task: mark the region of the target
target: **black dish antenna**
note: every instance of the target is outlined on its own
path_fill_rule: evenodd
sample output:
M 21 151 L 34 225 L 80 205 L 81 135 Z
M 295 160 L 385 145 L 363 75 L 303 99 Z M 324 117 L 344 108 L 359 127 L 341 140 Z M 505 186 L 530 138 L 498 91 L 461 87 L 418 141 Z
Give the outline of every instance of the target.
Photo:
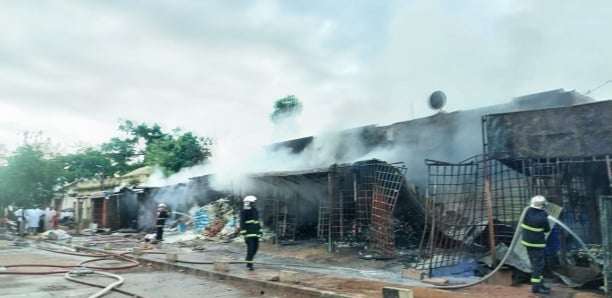
M 439 90 L 438 90 L 436 91 L 435 91 L 430 95 L 428 100 L 428 104 L 431 109 L 436 110 L 439 112 L 443 112 L 442 108 L 443 108 L 446 103 L 446 96 L 444 92 Z

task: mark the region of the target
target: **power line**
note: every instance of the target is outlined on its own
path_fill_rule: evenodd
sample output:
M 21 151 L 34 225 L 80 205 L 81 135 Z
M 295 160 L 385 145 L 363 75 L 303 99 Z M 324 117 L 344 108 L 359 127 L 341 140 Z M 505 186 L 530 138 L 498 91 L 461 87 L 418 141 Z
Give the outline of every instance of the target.
M 596 87 L 592 89 L 586 90 L 588 91 L 584 94 L 587 95 L 588 95 L 594 91 L 598 89 L 599 89 L 607 84 L 608 84 L 612 83 L 612 79 L 610 80 L 608 80 Z

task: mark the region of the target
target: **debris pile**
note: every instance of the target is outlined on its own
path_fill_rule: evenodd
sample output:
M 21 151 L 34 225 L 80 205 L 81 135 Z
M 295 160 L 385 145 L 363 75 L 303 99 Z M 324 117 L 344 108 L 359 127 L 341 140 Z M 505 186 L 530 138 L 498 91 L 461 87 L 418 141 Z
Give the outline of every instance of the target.
M 192 208 L 189 212 L 191 217 L 182 217 L 178 219 L 173 223 L 169 224 L 165 231 L 164 243 L 175 243 L 180 242 L 188 246 L 197 245 L 198 240 L 219 241 L 228 241 L 238 235 L 236 221 L 236 213 L 232 207 L 228 199 L 223 198 L 212 202 L 204 206 Z M 149 234 L 144 237 L 151 240 L 156 234 Z M 193 229 L 186 229 L 189 225 Z

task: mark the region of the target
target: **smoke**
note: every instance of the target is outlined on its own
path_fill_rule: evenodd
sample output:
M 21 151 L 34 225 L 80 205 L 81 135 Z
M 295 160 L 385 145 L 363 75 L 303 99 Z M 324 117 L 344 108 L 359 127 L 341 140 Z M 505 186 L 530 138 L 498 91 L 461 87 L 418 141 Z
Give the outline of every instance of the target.
M 585 13 L 584 3 L 560 3 L 548 1 L 535 1 L 518 4 L 505 1 L 486 3 L 475 1 L 458 4 L 436 1 L 417 1 L 394 6 L 384 32 L 375 35 L 385 37 L 369 58 L 351 60 L 345 65 L 355 65 L 355 73 L 330 76 L 329 82 L 319 83 L 320 87 L 291 85 L 298 90 L 292 90 L 304 104 L 303 113 L 273 130 L 245 127 L 243 133 L 229 134 L 216 138 L 209 163 L 182 170 L 171 177 L 153 176 L 147 184 L 158 186 L 186 183 L 193 177 L 211 175 L 210 186 L 217 190 L 231 190 L 237 193 L 256 192 L 262 183 L 249 177 L 255 173 L 309 169 L 329 166 L 334 163 L 355 161 L 375 158 L 389 162 L 404 162 L 408 168 L 407 177 L 422 185 L 426 179 L 425 158 L 454 162 L 482 153 L 481 117 L 486 111 L 431 115 L 435 113 L 427 107 L 427 97 L 433 90 L 444 90 L 448 96 L 448 104 L 443 110 L 471 109 L 486 105 L 494 105 L 517 95 L 564 87 L 587 89 L 610 77 L 594 78 L 610 69 L 607 63 L 594 63 L 590 60 L 611 61 L 600 57 L 610 46 L 605 38 L 590 38 L 588 48 L 581 39 L 609 23 L 603 10 L 590 12 L 588 16 L 574 17 Z M 364 142 L 363 130 L 358 129 L 350 133 L 332 133 L 341 125 L 355 126 L 378 123 L 387 124 L 414 119 L 412 124 L 392 124 L 378 140 L 381 147 Z M 276 141 L 304 137 L 305 132 L 316 136 L 298 155 L 292 148 L 268 146 Z M 576 77 L 575 73 L 589 73 L 598 75 Z M 299 76 L 298 80 L 305 81 L 309 76 Z M 595 65 L 595 71 L 583 71 Z M 579 57 L 575 53 L 587 52 Z
M 482 153 L 480 122 L 481 112 L 442 113 L 429 117 L 391 125 L 375 127 L 371 126 L 338 132 L 328 132 L 304 141 L 307 145 L 301 150 L 292 148 L 299 139 L 276 145 L 225 140 L 215 144 L 212 151 L 214 156 L 205 164 L 183 169 L 178 173 L 166 178 L 160 170 L 155 170 L 145 185 L 152 187 L 159 187 L 183 183 L 188 184 L 190 178 L 209 175 L 209 186 L 214 190 L 239 194 L 262 193 L 261 182 L 254 180 L 252 176 L 267 173 L 311 169 L 326 168 L 336 163 L 351 163 L 362 160 L 377 159 L 391 163 L 402 162 L 408 167 L 407 177 L 422 185 L 426 179 L 425 158 L 455 162 Z M 155 201 L 167 203 L 173 201 L 185 205 L 189 205 L 185 201 L 192 200 L 195 195 L 177 187 L 161 197 L 162 193 L 156 194 Z M 295 193 L 296 189 L 292 187 L 289 191 Z M 176 191 L 183 192 L 176 195 Z

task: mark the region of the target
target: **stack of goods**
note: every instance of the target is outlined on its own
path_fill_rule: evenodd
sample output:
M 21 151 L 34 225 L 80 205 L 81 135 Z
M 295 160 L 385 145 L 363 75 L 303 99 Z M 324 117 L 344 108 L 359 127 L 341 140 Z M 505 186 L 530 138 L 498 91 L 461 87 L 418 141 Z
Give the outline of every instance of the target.
M 199 233 L 203 231 L 206 225 L 208 225 L 210 222 L 209 218 L 205 209 L 206 208 L 201 208 L 196 211 L 196 212 L 194 220 L 195 220 L 194 224 L 194 228 L 195 232 Z

